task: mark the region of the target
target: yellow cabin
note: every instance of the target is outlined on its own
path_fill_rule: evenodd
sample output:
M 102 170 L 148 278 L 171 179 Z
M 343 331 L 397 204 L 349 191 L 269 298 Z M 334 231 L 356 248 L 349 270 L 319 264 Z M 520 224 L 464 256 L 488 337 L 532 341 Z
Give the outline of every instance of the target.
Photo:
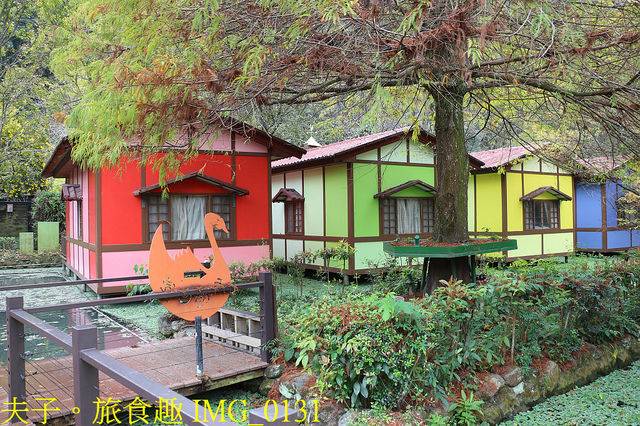
M 574 184 L 572 174 L 547 161 L 536 156 L 525 148 L 519 146 L 472 153 L 473 156 L 485 163 L 482 168 L 471 171 L 469 190 L 469 234 L 476 237 L 495 236 L 517 240 L 518 249 L 503 253 L 506 260 L 525 259 L 566 255 L 573 250 L 575 238 L 574 215 L 573 217 Z

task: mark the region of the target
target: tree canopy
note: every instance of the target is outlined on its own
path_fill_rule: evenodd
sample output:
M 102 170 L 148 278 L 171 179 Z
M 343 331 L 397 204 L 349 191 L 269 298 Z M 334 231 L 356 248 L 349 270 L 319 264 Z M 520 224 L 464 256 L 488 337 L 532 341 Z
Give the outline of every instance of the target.
M 64 9 L 62 3 L 55 0 L 49 0 L 45 2 L 33 2 L 29 0 L 14 0 L 4 2 L 0 8 L 0 197 L 14 200 L 34 195 L 38 191 L 45 188 L 48 183 L 39 176 L 50 152 L 50 127 L 52 123 L 52 105 L 55 101 L 58 85 L 53 79 L 53 74 L 48 67 L 48 54 L 50 50 L 43 35 L 43 29 L 62 17 Z
M 614 153 L 637 154 L 639 134 L 639 76 L 640 4 L 634 1 L 566 0 L 511 1 L 457 0 L 269 0 L 243 1 L 221 0 L 83 0 L 56 60 L 62 70 L 86 77 L 87 91 L 67 122 L 79 133 L 73 157 L 93 167 L 116 163 L 134 137 L 150 149 L 158 149 L 177 139 L 178 134 L 194 137 L 207 126 L 220 125 L 222 118 L 250 116 L 278 105 L 297 105 L 339 98 L 364 103 L 369 118 L 388 113 L 382 106 L 399 96 L 410 99 L 407 110 L 415 123 L 433 119 L 437 148 L 436 240 L 454 241 L 467 240 L 467 185 L 469 165 L 464 140 L 464 110 L 474 108 L 477 129 L 495 119 L 508 121 L 545 119 L 570 124 L 575 131 L 573 150 L 587 137 L 612 142 Z M 594 124 L 600 127 L 597 136 L 592 130 Z

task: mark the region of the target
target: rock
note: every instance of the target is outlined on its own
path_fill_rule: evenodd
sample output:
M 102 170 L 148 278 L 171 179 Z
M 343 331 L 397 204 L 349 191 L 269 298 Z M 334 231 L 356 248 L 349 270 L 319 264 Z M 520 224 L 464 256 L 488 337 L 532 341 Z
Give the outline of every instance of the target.
M 296 400 L 300 399 L 298 394 L 297 396 L 297 391 L 291 382 L 281 381 L 278 389 L 283 398 L 290 400 Z
M 307 373 L 303 373 L 293 379 L 292 382 L 293 387 L 295 388 L 297 392 L 301 397 L 301 399 L 306 397 L 309 393 L 311 387 L 313 383 L 313 377 Z
M 625 347 L 630 351 L 634 359 L 636 359 L 640 358 L 640 342 L 638 339 L 631 337 L 626 337 L 622 342 Z
M 341 415 L 338 420 L 337 426 L 349 426 L 352 421 L 355 420 L 359 413 L 353 410 L 348 410 L 345 414 Z
M 521 382 L 519 384 L 513 387 L 512 388 L 513 392 L 517 395 L 524 393 L 524 384 L 525 383 Z
M 267 396 L 277 381 L 273 379 L 264 379 L 260 385 L 258 391 L 261 395 L 266 396 Z
M 338 426 L 338 421 L 340 417 L 345 411 L 344 407 L 341 406 L 334 403 L 328 402 L 330 403 L 324 403 L 318 407 L 318 418 L 319 422 L 309 422 L 309 424 L 316 426 Z
M 542 372 L 542 379 L 544 386 L 544 390 L 546 394 L 551 394 L 556 387 L 561 372 L 559 366 L 554 362 L 549 360 L 546 364 Z
M 513 387 L 517 386 L 518 384 L 522 382 L 524 376 L 521 367 L 514 366 L 509 368 L 506 372 L 501 375 L 507 385 Z
M 185 324 L 176 331 L 173 335 L 174 338 L 187 337 L 191 337 L 196 336 L 196 329 L 195 325 L 189 324 Z
M 537 403 L 542 399 L 540 387 L 538 385 L 538 381 L 536 377 L 530 377 L 532 378 L 527 378 L 518 386 L 522 385 L 523 389 L 522 393 L 518 396 L 522 404 L 527 408 L 531 407 Z
M 278 389 L 283 398 L 295 401 L 305 398 L 308 394 L 314 378 L 307 373 L 304 372 L 299 375 L 291 379 L 288 379 L 280 382 Z
M 489 374 L 485 379 L 481 381 L 478 387 L 477 396 L 481 398 L 493 397 L 500 389 L 505 383 L 504 379 L 500 375 L 496 374 Z
M 517 400 L 516 395 L 512 388 L 508 386 L 503 386 L 500 390 L 495 397 L 502 418 L 508 417 L 513 415 Z
M 627 366 L 633 361 L 632 356 L 629 350 L 623 346 L 622 346 L 617 349 L 616 354 L 616 363 L 618 368 L 622 368 Z
M 161 334 L 166 337 L 172 337 L 180 328 L 188 323 L 187 321 L 179 319 L 175 315 L 171 314 L 167 314 L 158 318 L 158 329 Z
M 264 376 L 267 378 L 272 379 L 276 379 L 283 375 L 284 374 L 285 368 L 285 366 L 281 364 L 277 364 L 273 365 L 270 365 L 265 371 Z

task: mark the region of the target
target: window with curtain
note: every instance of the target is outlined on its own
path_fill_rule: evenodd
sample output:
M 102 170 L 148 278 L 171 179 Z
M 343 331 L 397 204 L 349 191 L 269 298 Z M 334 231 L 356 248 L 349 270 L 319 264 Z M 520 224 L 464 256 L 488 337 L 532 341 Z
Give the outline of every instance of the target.
M 293 200 L 285 202 L 285 233 L 290 234 L 302 234 L 303 232 L 304 205 L 302 200 Z
M 559 200 L 533 200 L 531 201 L 524 201 L 524 215 L 525 229 L 542 229 L 559 228 Z
M 227 228 L 231 233 L 231 197 L 227 195 L 206 195 L 172 194 L 167 198 L 163 199 L 161 195 L 148 195 L 147 202 L 148 236 L 150 242 L 159 224 L 165 221 L 171 224 L 163 226 L 163 236 L 166 241 L 173 241 L 203 240 L 207 238 L 206 231 L 204 227 L 204 216 L 209 212 L 217 213 L 225 222 Z M 229 238 L 229 235 L 219 230 L 215 230 L 215 238 Z
M 431 233 L 433 230 L 435 219 L 434 201 L 432 197 L 426 198 L 386 198 L 382 199 L 382 222 L 383 234 L 410 234 Z

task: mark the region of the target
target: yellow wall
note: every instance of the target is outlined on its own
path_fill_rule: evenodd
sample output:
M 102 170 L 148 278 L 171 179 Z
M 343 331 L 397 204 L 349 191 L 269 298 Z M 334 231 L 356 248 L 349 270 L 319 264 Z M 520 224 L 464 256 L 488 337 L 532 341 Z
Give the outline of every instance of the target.
M 565 229 L 574 227 L 573 204 L 575 200 L 573 196 L 573 180 L 572 176 L 560 176 L 560 186 L 558 189 L 562 192 L 572 197 L 572 201 L 560 201 L 560 224 L 561 228 Z M 573 246 L 573 240 L 572 243 Z
M 476 194 L 477 200 L 476 204 L 477 224 L 478 229 L 476 231 L 480 233 L 485 232 L 487 227 L 490 234 L 502 232 L 502 207 L 501 176 L 495 172 L 490 174 L 482 174 L 476 175 Z
M 544 234 L 543 238 L 544 250 L 544 254 L 548 254 L 567 253 L 573 251 L 573 232 L 568 232 L 566 233 L 562 233 Z
M 525 235 L 511 236 L 508 238 L 517 240 L 518 249 L 508 251 L 508 257 L 511 258 L 531 256 L 541 255 L 542 241 L 542 234 L 535 234 L 533 235 Z
M 559 201 L 560 211 L 560 228 L 570 232 L 555 233 L 543 232 L 532 230 L 524 230 L 524 220 L 523 203 L 519 198 L 541 187 L 551 186 L 568 195 L 573 197 L 573 178 L 569 175 L 553 175 L 540 173 L 540 160 L 531 158 L 515 166 L 514 169 L 526 170 L 524 172 L 514 171 L 507 171 L 505 175 L 497 173 L 475 175 L 476 189 L 475 211 L 477 216 L 477 228 L 475 232 L 481 236 L 487 226 L 490 233 L 500 233 L 502 220 L 502 202 L 500 181 L 503 176 L 506 182 L 506 197 L 507 223 L 508 237 L 518 241 L 518 249 L 508 252 L 508 258 L 528 257 L 544 255 L 563 254 L 572 250 L 573 244 L 573 200 L 567 201 Z M 552 194 L 545 193 L 535 198 L 539 199 L 558 200 Z M 542 162 L 543 171 L 549 172 L 559 170 L 554 166 L 548 165 Z M 531 232 L 531 235 L 513 235 L 525 232 Z M 470 206 L 474 197 L 470 195 Z M 473 232 L 473 225 L 468 228 Z M 470 213 L 470 224 L 473 219 Z
M 523 204 L 520 200 L 522 193 L 522 173 L 510 173 L 506 172 L 507 190 L 507 198 L 506 202 L 507 206 L 507 228 L 509 232 L 519 231 L 523 231 Z
M 475 189 L 475 176 L 470 176 L 468 188 L 468 231 L 471 233 L 475 232 L 475 211 L 476 207 L 475 192 L 474 187 Z

